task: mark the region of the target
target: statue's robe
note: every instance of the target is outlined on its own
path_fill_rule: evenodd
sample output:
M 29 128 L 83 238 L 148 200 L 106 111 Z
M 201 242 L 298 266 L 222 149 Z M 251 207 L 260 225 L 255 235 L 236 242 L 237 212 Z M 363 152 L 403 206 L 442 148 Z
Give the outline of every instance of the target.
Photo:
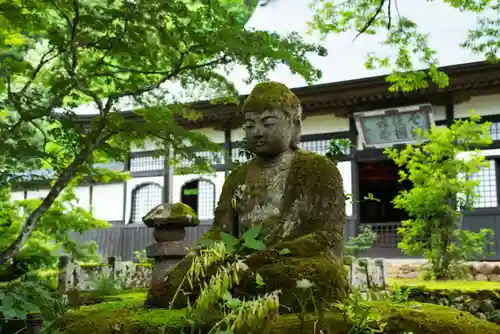
M 298 149 L 295 153 L 287 174 L 281 201 L 279 213 L 273 217 L 262 215 L 263 220 L 254 222 L 263 226 L 262 233 L 267 246 L 265 251 L 254 254 L 246 261 L 252 271 L 257 272 L 264 278 L 268 292 L 278 289 L 283 291 L 282 299 L 289 303 L 293 303 L 294 296 L 287 294 L 288 290 L 294 289 L 297 281 L 301 279 L 307 279 L 315 284 L 320 298 L 330 301 L 343 299 L 347 291 L 347 285 L 342 265 L 343 227 L 346 220 L 345 211 L 345 199 L 341 175 L 336 165 L 326 157 Z M 252 165 L 256 162 L 252 160 L 236 168 L 226 179 L 215 213 L 213 227 L 203 235 L 201 239 L 220 240 L 220 232 L 235 234 L 237 228 L 240 235 L 248 226 L 239 226 L 238 221 L 238 206 L 239 194 L 248 190 L 248 181 L 251 177 Z M 151 305 L 167 306 L 190 265 L 190 260 L 187 256 L 173 268 L 162 287 L 152 287 L 149 299 Z M 176 299 L 176 307 L 182 307 L 185 302 Z M 243 281 L 241 289 L 252 289 Z M 279 251 L 287 248 L 286 255 L 280 255 Z

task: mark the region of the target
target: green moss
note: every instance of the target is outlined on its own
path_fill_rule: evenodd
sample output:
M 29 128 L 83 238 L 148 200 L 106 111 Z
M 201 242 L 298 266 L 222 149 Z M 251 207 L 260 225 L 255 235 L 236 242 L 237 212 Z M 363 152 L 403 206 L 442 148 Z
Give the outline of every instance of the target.
M 333 303 L 345 299 L 348 291 L 348 284 L 343 272 L 343 268 L 334 259 L 324 255 L 300 258 L 298 257 L 286 257 L 272 261 L 272 263 L 256 266 L 255 270 L 263 277 L 265 283 L 265 292 L 271 292 L 280 289 L 282 293 L 280 299 L 282 305 L 285 306 L 287 311 L 300 311 L 300 301 L 296 298 L 302 294 L 302 290 L 297 288 L 297 282 L 301 280 L 305 279 L 314 284 L 315 299 L 316 303 L 324 302 Z M 254 290 L 258 291 L 253 277 L 250 284 L 242 282 L 242 290 L 248 293 Z M 314 305 L 312 299 L 305 300 L 307 309 L 314 310 Z M 251 270 L 254 264 L 249 264 Z
M 188 216 L 194 217 L 198 217 L 195 211 L 188 205 L 181 202 L 179 202 L 177 203 L 172 204 L 170 217 L 173 218 L 180 218 Z
M 158 309 L 150 310 L 142 308 L 138 302 L 112 302 L 81 308 L 71 312 L 57 324 L 60 331 L 69 334 L 92 333 L 102 334 L 111 333 L 180 333 L 183 329 L 187 333 L 195 320 L 194 315 L 184 310 L 170 310 Z M 378 302 L 373 305 L 378 309 L 388 323 L 386 333 L 393 334 L 408 332 L 423 334 L 500 334 L 500 327 L 492 323 L 477 318 L 465 312 L 435 305 L 412 303 L 393 305 Z M 325 315 L 323 323 L 313 314 L 306 315 L 303 325 L 296 315 L 282 315 L 270 323 L 266 333 L 281 334 L 318 333 L 322 331 L 331 334 L 346 334 L 349 328 L 339 313 L 329 311 Z M 207 326 L 196 326 L 201 329 Z
M 276 82 L 263 82 L 256 85 L 249 96 L 248 96 L 243 105 L 243 111 L 246 112 L 254 111 L 258 112 L 262 112 L 266 109 L 276 108 L 288 113 L 291 117 L 292 113 L 300 108 L 300 102 L 296 95 L 284 84 Z
M 454 290 L 464 292 L 475 292 L 479 290 L 496 290 L 500 291 L 500 282 L 478 281 L 460 281 L 456 280 L 444 281 L 426 281 L 422 280 L 402 279 L 394 279 L 393 278 L 389 279 L 389 284 L 397 284 L 407 286 L 413 286 L 422 287 L 428 290 Z
M 200 224 L 200 222 L 195 211 L 188 205 L 180 202 L 176 203 L 167 203 L 161 204 L 150 210 L 143 218 L 143 222 L 149 227 L 162 228 L 179 225 L 182 226 L 196 226 Z

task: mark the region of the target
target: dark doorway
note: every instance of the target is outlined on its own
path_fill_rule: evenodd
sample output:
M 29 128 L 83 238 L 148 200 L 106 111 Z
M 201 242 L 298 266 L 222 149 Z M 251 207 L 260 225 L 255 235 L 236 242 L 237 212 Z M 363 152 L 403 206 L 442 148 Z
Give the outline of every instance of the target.
M 397 245 L 401 239 L 398 231 L 401 221 L 408 219 L 407 212 L 395 208 L 392 202 L 401 190 L 410 189 L 412 184 L 409 181 L 399 182 L 398 168 L 393 161 L 376 161 L 359 163 L 359 188 L 360 226 L 370 226 L 373 231 L 377 233 L 377 239 L 371 250 L 369 250 L 367 256 L 394 257 L 402 256 Z M 367 199 L 371 194 L 377 201 Z
M 411 183 L 407 181 L 403 183 L 399 182 L 398 168 L 393 161 L 378 161 L 374 162 L 359 163 L 360 203 L 360 217 L 361 223 L 374 223 L 397 222 L 408 219 L 408 215 L 403 211 L 395 208 L 392 202 L 401 190 L 410 189 Z M 371 193 L 378 201 L 364 199 L 369 197 Z
M 181 189 L 181 201 L 185 204 L 190 206 L 194 211 L 198 213 L 198 206 L 199 200 L 198 202 L 199 190 L 199 180 L 195 180 L 184 184 Z

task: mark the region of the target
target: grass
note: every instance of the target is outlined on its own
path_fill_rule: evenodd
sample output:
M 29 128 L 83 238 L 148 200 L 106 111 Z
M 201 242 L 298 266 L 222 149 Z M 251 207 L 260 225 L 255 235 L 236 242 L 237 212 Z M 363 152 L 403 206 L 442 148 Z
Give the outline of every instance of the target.
M 480 290 L 500 290 L 500 282 L 480 281 L 467 280 L 467 281 L 456 280 L 444 281 L 428 281 L 413 279 L 409 279 L 389 278 L 389 284 L 408 285 L 419 286 L 424 287 L 429 290 L 456 290 L 464 292 L 474 292 Z

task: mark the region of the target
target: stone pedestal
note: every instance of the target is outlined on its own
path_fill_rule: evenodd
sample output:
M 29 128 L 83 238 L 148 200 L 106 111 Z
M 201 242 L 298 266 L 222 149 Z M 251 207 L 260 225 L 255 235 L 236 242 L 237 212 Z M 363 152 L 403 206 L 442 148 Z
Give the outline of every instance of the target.
M 146 253 L 148 257 L 154 259 L 154 268 L 152 274 L 151 284 L 154 285 L 163 281 L 165 277 L 173 266 L 181 259 L 182 259 L 190 246 L 183 241 L 168 241 L 166 242 L 160 242 L 152 244 L 146 247 Z
M 190 245 L 184 242 L 186 227 L 195 226 L 200 224 L 195 212 L 188 205 L 181 203 L 171 204 L 167 203 L 158 206 L 151 210 L 142 220 L 147 227 L 154 228 L 153 237 L 157 242 L 146 247 L 146 255 L 154 260 L 154 266 L 152 274 L 151 286 L 155 286 L 163 282 L 170 269 L 181 259 L 185 256 Z

